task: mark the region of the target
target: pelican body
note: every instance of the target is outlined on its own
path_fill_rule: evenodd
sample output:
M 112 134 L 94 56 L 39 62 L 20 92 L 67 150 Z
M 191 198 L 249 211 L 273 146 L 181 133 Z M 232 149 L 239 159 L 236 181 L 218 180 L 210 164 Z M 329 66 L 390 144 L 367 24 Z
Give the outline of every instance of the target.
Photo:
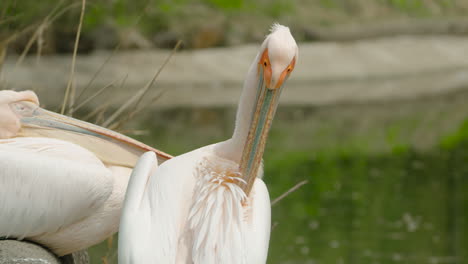
M 31 91 L 18 92 L 6 90 L 0 92 L 0 238 L 15 239 L 26 239 L 41 244 L 60 256 L 84 249 L 102 241 L 117 231 L 119 226 L 121 210 L 130 173 L 139 156 L 146 151 L 156 152 L 160 163 L 170 156 L 125 136 L 97 126 L 41 109 L 37 96 Z
M 214 264 L 255 264 L 266 263 L 270 233 L 271 215 L 268 191 L 263 181 L 262 158 L 269 128 L 278 104 L 278 99 L 285 82 L 294 68 L 298 53 L 297 45 L 288 28 L 275 24 L 261 46 L 259 52 L 247 73 L 237 113 L 235 130 L 232 137 L 226 141 L 203 147 L 171 159 L 158 166 L 155 153 L 145 153 L 138 162 L 131 176 L 124 204 L 119 232 L 119 263 Z

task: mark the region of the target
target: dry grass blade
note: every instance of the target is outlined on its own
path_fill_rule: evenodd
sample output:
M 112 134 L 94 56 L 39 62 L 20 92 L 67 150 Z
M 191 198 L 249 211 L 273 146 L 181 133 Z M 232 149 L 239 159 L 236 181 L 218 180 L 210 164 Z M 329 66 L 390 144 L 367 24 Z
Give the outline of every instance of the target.
M 73 109 L 75 100 L 76 88 L 76 83 L 74 78 L 73 77 L 70 90 L 69 101 L 70 102 L 69 109 L 67 113 L 67 115 L 72 116 L 71 108 L 72 109 Z
M 21 53 L 21 54 L 16 62 L 15 67 L 16 67 L 21 64 L 31 48 L 34 43 L 38 37 L 39 35 L 38 31 L 37 29 L 31 37 L 26 44 L 26 46 Z M 38 26 L 41 27 L 42 24 Z
M 150 105 L 154 103 L 164 95 L 167 91 L 167 89 L 163 89 L 165 90 L 161 90 L 157 95 L 150 99 L 147 103 L 136 109 L 134 111 L 129 114 L 131 118 L 132 117 L 136 114 L 148 107 Z
M 51 12 L 43 19 L 41 23 L 40 22 L 38 27 L 36 23 L 29 25 L 18 32 L 9 35 L 6 39 L 1 41 L 2 44 L 7 44 L 14 40 L 19 36 L 28 32 L 34 29 L 35 28 L 37 28 L 46 21 L 49 23 L 51 23 L 57 19 L 59 17 L 69 10 L 79 5 L 76 3 L 71 4 L 60 11 L 57 14 L 53 15 L 59 8 L 64 0 L 61 0 Z
M 36 57 L 36 64 L 39 64 L 42 53 L 43 47 L 45 42 L 44 37 L 45 32 L 47 28 L 48 24 L 41 24 L 38 28 L 36 32 L 37 32 L 37 37 L 36 44 L 37 48 Z
M 272 230 L 278 226 L 280 224 L 277 222 L 273 222 L 271 226 L 271 230 Z
M 120 116 L 120 114 L 124 111 L 135 102 L 139 99 L 139 97 L 143 95 L 145 91 L 143 90 L 145 89 L 141 89 L 132 97 L 126 102 L 105 121 L 102 125 L 102 126 L 107 127 L 116 119 Z
M 107 238 L 107 246 L 106 255 L 103 255 L 105 256 L 101 258 L 103 264 L 107 264 L 110 263 L 109 257 L 112 250 L 112 244 L 114 240 L 114 236 L 109 236 L 111 237 Z
M 20 31 L 9 35 L 7 38 L 1 41 L 1 44 L 7 44 L 13 41 L 19 36 L 35 28 L 35 25 L 29 25 Z
M 271 206 L 273 206 L 286 197 L 290 194 L 298 189 L 302 186 L 308 183 L 307 179 L 298 183 L 287 191 L 275 199 L 271 202 Z
M 20 17 L 19 15 L 15 15 L 17 16 L 13 16 L 6 18 L 3 19 L 3 17 L 1 21 L 0 19 L 0 26 L 7 23 L 14 21 Z
M 106 90 L 111 87 L 113 87 L 113 86 L 116 81 L 115 80 L 110 83 L 97 91 L 97 92 L 92 95 L 88 97 L 82 102 L 77 106 L 69 110 L 72 115 L 74 111 L 78 111 L 79 109 L 98 96 Z
M 16 62 L 16 63 L 15 67 L 21 64 L 23 61 L 26 55 L 29 51 L 32 46 L 38 37 L 38 32 L 37 29 L 28 41 L 26 45 L 21 54 Z
M 110 60 L 116 53 L 119 49 L 120 47 L 120 43 L 119 43 L 112 52 L 101 65 L 97 71 L 94 74 L 86 86 L 79 94 L 76 99 L 77 102 L 85 92 L 86 92 L 97 77 L 99 75 Z
M 100 114 L 101 113 L 106 111 L 109 106 L 109 103 L 108 103 L 101 105 L 102 106 L 96 108 L 91 112 L 89 113 L 81 119 L 88 121 L 94 117 Z
M 58 12 L 53 16 L 49 19 L 49 23 L 50 21 L 51 23 L 61 16 L 69 10 L 79 6 L 79 2 L 74 2 L 76 3 L 71 4 L 68 6 L 67 6 Z
M 97 113 L 96 118 L 94 122 L 94 124 L 102 124 L 104 122 L 105 118 L 105 112 L 106 112 L 108 108 L 102 108 L 102 110 L 101 111 Z
M 91 85 L 92 83 L 97 77 L 104 67 L 110 60 L 120 48 L 121 44 L 121 40 L 119 42 L 111 54 L 104 62 L 100 67 L 95 73 L 88 83 L 86 87 L 80 92 L 76 99 L 78 101 L 81 97 Z M 149 8 L 152 1 L 149 0 L 146 4 L 141 13 L 137 18 L 133 26 L 136 26 L 140 21 L 143 16 Z M 73 113 L 73 111 L 70 112 Z
M 107 240 L 107 246 L 108 252 L 111 250 L 113 245 L 113 241 L 114 237 L 111 235 Z
M 53 16 L 59 9 L 61 6 L 63 2 L 63 0 L 56 5 L 56 6 L 42 21 L 37 27 L 30 39 L 28 41 L 24 49 L 18 59 L 15 65 L 15 67 L 19 66 L 23 61 L 25 57 L 34 43 L 37 42 L 38 48 L 38 54 L 40 53 L 42 49 L 42 45 L 41 41 L 42 35 L 47 27 L 49 26 L 52 21 L 58 17 L 57 15 Z M 64 14 L 63 10 L 58 14 Z M 70 6 L 67 8 L 63 8 L 66 10 L 71 7 Z
M 61 114 L 64 114 L 69 99 L 71 87 L 74 81 L 74 74 L 75 70 L 76 58 L 78 47 L 83 21 L 85 10 L 86 4 L 86 0 L 82 0 L 82 6 L 81 10 L 79 23 L 76 36 L 73 54 L 72 60 L 72 64 L 70 72 L 70 77 L 67 86 L 63 103 L 61 110 Z
M 136 102 L 134 108 L 137 108 L 139 104 L 144 96 L 149 90 L 154 83 L 156 79 L 172 57 L 176 52 L 179 48 L 181 44 L 181 41 L 178 41 L 178 42 L 170 54 L 166 59 L 150 81 L 141 89 L 125 103 L 113 114 L 103 123 L 103 126 L 106 127 L 113 123 L 122 113 L 134 103 Z
M 126 122 L 127 122 L 131 119 L 137 114 L 147 107 L 155 102 L 160 98 L 163 96 L 166 91 L 164 90 L 160 92 L 154 97 L 146 104 L 134 110 L 120 120 L 116 122 L 109 126 L 109 129 L 114 130 L 120 130 Z
M 4 45 L 3 46 L 0 42 L 0 74 L 2 71 L 3 65 L 5 60 L 7 47 L 6 44 Z
M 180 47 L 183 41 L 179 40 L 178 41 L 167 58 L 166 59 L 153 77 L 151 81 L 146 85 L 148 86 L 146 89 L 145 94 L 154 83 L 157 78 L 170 60 Z M 141 102 L 141 101 L 143 98 L 143 96 L 142 95 L 139 99 L 139 100 L 135 106 L 135 110 L 138 107 Z

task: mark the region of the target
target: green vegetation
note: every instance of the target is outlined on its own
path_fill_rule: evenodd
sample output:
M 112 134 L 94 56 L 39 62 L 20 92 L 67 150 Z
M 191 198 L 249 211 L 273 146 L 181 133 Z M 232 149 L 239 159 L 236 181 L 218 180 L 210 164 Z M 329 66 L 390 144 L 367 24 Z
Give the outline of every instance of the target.
M 238 0 L 160 0 L 118 0 L 112 1 L 88 0 L 83 28 L 83 45 L 93 42 L 97 36 L 103 37 L 99 30 L 112 29 L 114 36 L 133 28 L 151 42 L 161 34 L 166 41 L 168 36 L 174 39 L 167 43 L 161 43 L 154 41 L 156 46 L 169 48 L 176 39 L 183 39 L 187 47 L 197 47 L 229 45 L 257 40 L 274 21 L 289 24 L 296 33 L 297 39 L 305 38 L 306 33 L 321 28 L 346 26 L 350 24 L 372 24 L 404 19 L 432 19 L 465 18 L 468 13 L 468 2 L 464 0 L 353 0 L 349 1 L 339 0 L 319 0 L 315 1 L 297 0 L 292 1 L 284 0 L 258 0 L 254 1 Z M 56 18 L 41 26 L 43 42 L 55 42 L 59 39 L 72 42 L 79 16 L 81 1 L 75 0 L 49 0 L 39 1 L 25 0 L 21 1 L 11 0 L 0 1 L 0 41 L 6 39 L 13 34 L 29 29 L 24 36 L 30 36 L 39 26 L 45 17 L 56 14 Z M 19 39 L 16 50 L 22 50 L 25 40 Z M 205 38 L 206 45 L 199 45 L 200 38 Z M 66 48 L 56 47 L 60 51 L 71 52 Z M 59 46 L 64 44 L 56 43 L 49 46 Z M 114 38 L 111 47 L 117 45 Z

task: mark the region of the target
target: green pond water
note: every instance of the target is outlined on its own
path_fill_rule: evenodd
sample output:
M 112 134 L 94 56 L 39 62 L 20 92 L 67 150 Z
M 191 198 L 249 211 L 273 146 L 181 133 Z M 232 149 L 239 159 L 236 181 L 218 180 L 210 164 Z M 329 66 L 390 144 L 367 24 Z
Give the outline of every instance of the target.
M 279 110 L 271 132 L 265 155 L 265 179 L 272 199 L 277 197 L 296 184 L 304 180 L 309 182 L 272 207 L 272 226 L 268 263 L 275 264 L 390 264 L 394 263 L 429 264 L 445 263 L 456 264 L 468 263 L 468 172 L 468 122 L 454 121 L 449 125 L 445 121 L 455 114 L 445 108 L 436 115 L 434 120 L 418 122 L 432 113 L 423 109 L 393 119 L 394 113 L 389 113 L 389 117 L 347 119 L 345 114 L 334 113 L 335 118 L 323 119 L 319 110 Z M 172 154 L 179 154 L 207 144 L 223 140 L 230 136 L 233 126 L 234 109 L 170 111 L 148 116 L 138 127 L 149 130 L 149 134 L 138 137 L 143 141 Z M 102 263 L 101 258 L 106 255 L 109 263 L 117 263 L 115 237 L 111 247 L 105 242 L 90 249 L 92 263 Z M 422 138 L 427 138 L 427 142 L 421 146 L 413 143 Z M 345 109 L 345 113 L 356 114 L 363 111 Z M 467 120 L 468 114 L 461 113 L 462 119 Z

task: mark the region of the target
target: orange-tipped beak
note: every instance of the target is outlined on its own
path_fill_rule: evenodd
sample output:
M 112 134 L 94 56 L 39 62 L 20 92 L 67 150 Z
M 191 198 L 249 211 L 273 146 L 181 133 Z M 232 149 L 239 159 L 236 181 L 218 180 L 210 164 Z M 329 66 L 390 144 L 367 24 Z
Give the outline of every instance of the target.
M 266 48 L 262 55 L 262 56 L 259 61 L 259 73 L 262 68 L 263 68 L 263 72 L 264 84 L 268 89 L 273 90 L 279 89 L 282 86 L 293 70 L 295 66 L 296 58 L 294 57 L 290 64 L 282 71 L 280 75 L 277 79 L 276 83 L 273 83 L 273 73 L 270 61 L 268 54 L 268 48 Z
M 271 65 L 268 56 L 268 49 L 266 49 L 259 62 L 258 74 L 259 80 L 257 98 L 255 109 L 251 121 L 248 137 L 244 147 L 240 165 L 240 172 L 246 185 L 242 186 L 244 191 L 248 196 L 252 187 L 262 160 L 263 155 L 269 130 L 279 102 L 281 91 L 287 78 L 294 67 L 295 58 L 290 64 L 282 73 L 275 84 L 272 84 L 272 74 Z

